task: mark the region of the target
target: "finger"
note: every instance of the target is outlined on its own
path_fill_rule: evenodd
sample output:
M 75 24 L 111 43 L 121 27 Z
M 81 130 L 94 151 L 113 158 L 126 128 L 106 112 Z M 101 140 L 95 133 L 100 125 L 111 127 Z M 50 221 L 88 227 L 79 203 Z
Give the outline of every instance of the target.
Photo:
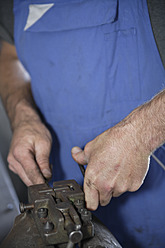
M 87 159 L 83 150 L 79 147 L 76 146 L 72 148 L 71 153 L 74 160 L 78 163 L 82 165 L 86 165 L 88 163 L 88 159 Z
M 14 156 L 15 160 L 16 160 L 21 164 L 23 169 L 24 169 L 25 173 L 29 179 L 32 183 L 33 184 L 37 184 L 44 183 L 45 181 L 43 177 L 37 164 L 34 159 L 34 154 L 33 154 L 29 151 L 28 150 L 24 150 L 21 155 L 20 153 L 19 156 Z
M 116 191 L 118 192 L 113 192 L 113 197 L 118 197 L 124 192 L 120 192 Z
M 84 190 L 85 196 L 86 206 L 89 210 L 93 210 L 93 211 L 97 209 L 99 202 L 99 195 L 98 191 L 92 183 L 90 179 L 86 179 L 85 177 L 84 182 Z
M 101 206 L 105 206 L 108 205 L 112 197 L 112 191 L 108 192 L 104 191 L 99 191 L 100 203 Z
M 12 164 L 10 162 L 9 167 L 9 169 L 19 176 L 24 183 L 28 186 L 32 185 L 33 184 L 29 179 L 26 174 L 20 163 L 15 160 Z
M 105 205 L 109 204 L 110 200 L 111 200 L 114 188 L 114 186 L 108 182 L 110 181 L 106 179 L 108 178 L 103 175 L 99 175 L 97 178 L 97 181 L 95 178 L 97 185 L 97 187 L 99 191 L 99 201 L 101 206 L 107 206 Z
M 116 185 L 116 186 L 113 192 L 113 197 L 118 197 L 127 191 L 128 191 L 128 188 L 126 183 L 125 186 L 123 182 L 122 184 Z
M 42 173 L 45 178 L 50 178 L 52 176 L 52 172 L 51 171 L 49 162 L 50 148 L 46 146 L 42 145 L 36 145 L 35 151 L 35 155 L 37 163 Z

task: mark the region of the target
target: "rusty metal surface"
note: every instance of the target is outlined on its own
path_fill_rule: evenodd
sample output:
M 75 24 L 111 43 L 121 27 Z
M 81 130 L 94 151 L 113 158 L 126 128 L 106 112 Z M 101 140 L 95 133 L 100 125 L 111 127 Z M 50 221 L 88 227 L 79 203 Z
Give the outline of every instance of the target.
M 55 182 L 52 189 L 46 184 L 35 185 L 28 188 L 28 193 L 29 205 L 20 204 L 20 208 L 21 214 L 16 217 L 14 225 L 8 236 L 0 247 L 3 248 L 20 248 L 24 247 L 31 248 L 29 247 L 46 248 L 51 248 L 56 247 L 61 248 L 65 247 L 70 248 L 75 247 L 75 244 L 83 248 L 96 248 L 102 247 L 117 248 L 121 248 L 121 247 L 112 234 L 95 218 L 92 220 L 91 212 L 85 208 L 84 194 L 78 184 L 73 180 L 67 180 L 65 181 Z
M 94 237 L 83 241 L 82 244 L 82 248 L 117 248 L 122 248 L 118 241 L 115 238 L 112 234 L 102 223 L 102 222 L 93 215 L 93 217 L 92 221 L 94 225 L 95 234 Z
M 46 248 L 46 246 L 43 242 L 36 227 L 34 220 L 32 217 L 31 213 L 27 212 L 25 212 L 16 217 L 14 225 L 11 231 L 0 247 L 5 248 L 19 248 L 23 247 L 28 248 L 34 247 L 35 248 Z M 54 248 L 54 246 L 50 246 L 50 248 Z

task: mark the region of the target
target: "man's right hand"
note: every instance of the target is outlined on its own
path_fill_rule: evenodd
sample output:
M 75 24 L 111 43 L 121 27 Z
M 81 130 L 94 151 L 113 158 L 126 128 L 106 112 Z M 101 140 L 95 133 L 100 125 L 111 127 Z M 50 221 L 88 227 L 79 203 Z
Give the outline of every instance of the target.
M 5 108 L 8 115 L 13 133 L 13 136 L 8 157 L 9 167 L 13 172 L 17 173 L 27 186 L 45 182 L 44 178 L 51 178 L 51 172 L 49 164 L 49 156 L 51 148 L 51 136 L 48 130 L 42 122 L 38 114 L 37 109 L 32 96 L 30 79 L 29 75 L 17 57 L 15 46 L 0 40 L 0 94 Z
M 44 178 L 51 178 L 51 172 L 49 164 L 49 156 L 51 148 L 51 136 L 49 132 L 45 126 L 38 120 L 31 120 L 29 121 L 21 122 L 14 130 L 10 149 L 8 157 L 9 168 L 15 173 L 19 175 L 19 176 L 27 186 L 34 184 L 39 184 L 45 182 Z

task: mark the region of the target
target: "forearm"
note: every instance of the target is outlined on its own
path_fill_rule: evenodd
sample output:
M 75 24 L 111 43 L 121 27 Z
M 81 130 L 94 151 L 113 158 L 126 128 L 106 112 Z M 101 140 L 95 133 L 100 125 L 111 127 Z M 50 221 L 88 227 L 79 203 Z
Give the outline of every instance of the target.
M 124 122 L 129 123 L 134 126 L 135 132 L 137 136 L 136 140 L 140 141 L 140 143 L 144 145 L 143 149 L 145 149 L 151 153 L 152 152 L 161 145 L 165 142 L 165 90 L 164 90 L 158 94 L 152 99 L 148 102 L 135 109 L 124 121 Z
M 32 96 L 31 91 L 30 82 L 30 78 L 29 76 L 19 61 L 16 54 L 14 46 L 11 45 L 3 41 L 0 56 L 0 94 L 7 113 L 9 117 L 12 129 L 13 129 L 22 121 L 28 121 L 29 117 L 32 119 L 39 119 Z

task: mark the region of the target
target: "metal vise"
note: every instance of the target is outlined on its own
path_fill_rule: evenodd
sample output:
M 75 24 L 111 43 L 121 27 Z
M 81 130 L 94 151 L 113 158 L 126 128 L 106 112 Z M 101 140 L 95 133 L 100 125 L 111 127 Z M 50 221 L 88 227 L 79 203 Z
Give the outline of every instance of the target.
M 99 248 L 103 247 L 116 248 L 121 248 L 120 244 L 116 240 L 106 227 L 94 217 L 92 222 L 92 213 L 85 208 L 84 194 L 79 185 L 73 180 L 68 180 L 64 181 L 54 182 L 53 189 L 46 184 L 35 185 L 28 188 L 28 194 L 29 204 L 20 204 L 20 208 L 21 214 L 16 217 L 14 225 L 11 231 L 0 247 L 3 248 L 21 248 L 25 247 L 30 248 L 30 247 L 37 248 L 55 248 L 53 247 L 62 248 L 66 247 L 69 248 L 75 247 L 90 248 Z

